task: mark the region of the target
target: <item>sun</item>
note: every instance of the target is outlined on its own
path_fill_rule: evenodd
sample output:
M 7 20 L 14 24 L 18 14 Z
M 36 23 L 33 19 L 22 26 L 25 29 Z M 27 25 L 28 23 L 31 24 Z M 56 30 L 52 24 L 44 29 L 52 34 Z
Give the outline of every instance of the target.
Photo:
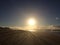
M 36 23 L 35 19 L 34 18 L 30 18 L 28 21 L 28 25 L 30 26 L 34 26 Z
M 34 18 L 30 18 L 29 20 L 28 18 L 27 24 L 28 28 L 27 26 L 28 31 L 32 32 L 36 32 L 35 31 L 34 29 L 36 28 L 36 19 Z

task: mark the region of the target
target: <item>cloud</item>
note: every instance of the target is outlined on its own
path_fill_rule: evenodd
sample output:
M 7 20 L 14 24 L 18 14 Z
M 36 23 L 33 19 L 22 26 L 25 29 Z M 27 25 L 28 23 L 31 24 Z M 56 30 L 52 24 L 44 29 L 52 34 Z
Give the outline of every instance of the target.
M 31 28 L 24 26 L 26 27 L 21 27 L 15 26 L 7 27 L 3 26 L 1 27 L 0 28 L 1 29 L 8 29 L 19 30 L 27 30 Z M 60 26 L 50 25 L 46 26 L 38 26 L 34 29 L 54 29 L 52 30 L 56 29 L 60 29 Z
M 19 30 L 23 30 L 23 28 L 22 27 L 14 26 L 0 26 L 0 29 L 8 29 Z
M 46 29 L 60 29 L 60 26 L 50 25 L 46 27 L 48 28 Z
M 14 26 L 12 27 L 8 27 L 15 30 L 23 30 L 23 28 L 22 27 Z
M 60 26 L 50 25 L 46 26 L 40 26 L 36 28 L 39 29 L 54 29 L 52 30 L 56 29 L 60 29 Z

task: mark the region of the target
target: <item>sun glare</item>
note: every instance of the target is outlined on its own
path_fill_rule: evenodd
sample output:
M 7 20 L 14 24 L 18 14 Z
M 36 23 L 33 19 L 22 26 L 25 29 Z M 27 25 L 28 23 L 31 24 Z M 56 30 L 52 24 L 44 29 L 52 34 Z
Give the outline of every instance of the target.
M 35 30 L 29 30 L 27 31 L 33 32 L 37 31 Z
M 33 32 L 35 32 L 35 29 L 34 31 L 36 24 L 36 20 L 34 18 L 30 18 L 30 20 L 29 18 L 27 24 L 28 22 L 28 31 Z
M 28 20 L 28 25 L 32 26 L 36 24 L 36 23 L 35 19 L 32 18 Z

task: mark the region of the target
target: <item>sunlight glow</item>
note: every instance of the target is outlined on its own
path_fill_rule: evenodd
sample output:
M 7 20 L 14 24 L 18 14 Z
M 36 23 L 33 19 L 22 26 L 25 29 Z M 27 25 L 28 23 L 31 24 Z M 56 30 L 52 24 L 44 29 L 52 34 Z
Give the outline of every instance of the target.
M 29 30 L 27 31 L 33 32 L 37 31 L 35 30 Z
M 32 32 L 36 32 L 35 31 L 34 29 L 36 28 L 36 20 L 34 18 L 30 18 L 30 20 L 29 18 L 27 22 L 28 26 L 28 31 Z
M 28 20 L 28 25 L 32 26 L 36 24 L 36 23 L 35 19 L 32 18 Z

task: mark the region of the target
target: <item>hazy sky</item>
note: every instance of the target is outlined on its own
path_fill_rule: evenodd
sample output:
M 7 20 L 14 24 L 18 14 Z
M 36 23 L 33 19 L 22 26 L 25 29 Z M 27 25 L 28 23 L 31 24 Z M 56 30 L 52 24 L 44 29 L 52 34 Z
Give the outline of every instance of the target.
M 36 19 L 37 20 L 37 24 L 40 25 L 60 25 L 60 1 L 58 0 L 39 0 L 41 1 L 37 0 L 39 1 L 35 0 L 37 1 L 33 0 L 32 1 L 30 0 L 31 1 L 27 0 L 29 1 L 25 0 L 20 1 L 22 0 L 0 0 L 0 26 L 22 26 L 26 25 L 26 23 L 27 19 L 32 17 Z

